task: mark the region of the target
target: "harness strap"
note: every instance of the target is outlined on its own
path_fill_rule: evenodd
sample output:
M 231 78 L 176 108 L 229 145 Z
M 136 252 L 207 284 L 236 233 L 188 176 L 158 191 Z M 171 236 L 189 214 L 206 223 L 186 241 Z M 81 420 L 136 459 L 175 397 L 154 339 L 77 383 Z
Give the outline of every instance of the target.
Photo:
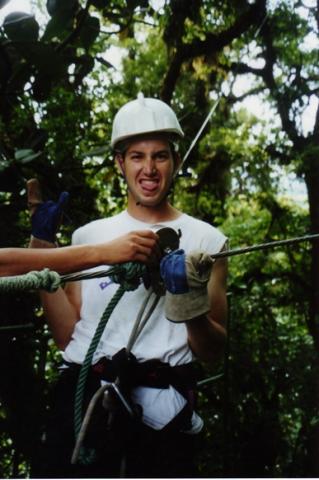
M 110 359 L 103 357 L 89 369 L 101 379 L 110 382 L 114 382 L 116 378 L 120 378 L 121 385 L 129 389 L 138 386 L 146 386 L 152 388 L 161 388 L 166 389 L 171 385 L 185 397 L 188 391 L 195 389 L 197 381 L 197 375 L 193 363 L 174 366 L 173 367 L 168 364 L 156 359 L 152 359 L 144 362 L 137 362 L 136 358 L 132 353 L 127 353 L 126 349 L 122 349 Z M 82 367 L 77 364 L 64 361 L 63 364 L 74 369 Z M 187 401 L 189 399 L 187 394 Z

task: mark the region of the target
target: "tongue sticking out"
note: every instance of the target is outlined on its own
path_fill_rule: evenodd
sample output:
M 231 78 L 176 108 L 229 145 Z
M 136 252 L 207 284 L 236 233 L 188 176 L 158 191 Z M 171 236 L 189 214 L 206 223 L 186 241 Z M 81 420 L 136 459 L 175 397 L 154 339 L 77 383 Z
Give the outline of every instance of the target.
M 140 182 L 142 189 L 148 192 L 152 192 L 156 190 L 158 186 L 158 181 L 152 180 L 144 180 Z

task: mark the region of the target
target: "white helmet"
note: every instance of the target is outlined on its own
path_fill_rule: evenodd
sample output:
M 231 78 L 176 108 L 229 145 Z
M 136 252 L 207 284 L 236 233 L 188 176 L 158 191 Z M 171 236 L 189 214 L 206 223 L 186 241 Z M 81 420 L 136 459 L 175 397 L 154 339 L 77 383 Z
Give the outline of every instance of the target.
M 160 100 L 153 98 L 147 98 L 140 92 L 135 100 L 129 102 L 122 107 L 120 109 L 114 117 L 111 140 L 112 149 L 118 142 L 130 137 L 146 133 L 157 132 L 166 132 L 175 134 L 183 138 L 184 134 L 174 112 L 167 104 Z

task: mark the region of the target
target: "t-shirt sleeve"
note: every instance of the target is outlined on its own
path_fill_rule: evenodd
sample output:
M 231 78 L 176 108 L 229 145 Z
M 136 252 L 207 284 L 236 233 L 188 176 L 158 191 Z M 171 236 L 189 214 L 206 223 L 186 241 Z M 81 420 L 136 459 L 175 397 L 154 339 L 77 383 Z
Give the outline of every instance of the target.
M 227 246 L 228 239 L 220 230 L 214 227 L 211 227 L 205 234 L 205 235 L 202 239 L 200 247 L 200 249 L 205 251 L 210 254 L 214 254 L 219 252 L 223 249 L 226 244 Z
M 72 245 L 80 245 L 86 242 L 83 239 L 82 230 L 80 227 L 73 232 L 71 241 Z

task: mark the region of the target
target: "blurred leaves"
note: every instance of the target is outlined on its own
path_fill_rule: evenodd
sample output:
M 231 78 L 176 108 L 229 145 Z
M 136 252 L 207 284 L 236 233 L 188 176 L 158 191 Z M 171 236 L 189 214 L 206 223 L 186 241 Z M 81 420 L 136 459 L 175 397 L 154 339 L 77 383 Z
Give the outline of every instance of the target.
M 39 26 L 34 17 L 26 13 L 20 12 L 12 12 L 5 17 L 3 24 L 3 28 L 5 33 L 10 40 L 14 42 L 33 42 L 38 39 L 39 31 Z
M 37 158 L 41 155 L 42 155 L 42 152 L 38 152 L 36 153 L 31 149 L 22 149 L 16 151 L 14 157 L 16 161 L 23 164 L 28 163 L 36 159 Z
M 67 2 L 63 0 L 47 0 L 46 4 L 47 10 L 51 17 L 58 15 L 64 15 L 70 18 L 71 18 L 76 9 L 78 5 L 78 0 L 68 0 Z
M 91 46 L 96 39 L 100 32 L 100 23 L 98 18 L 96 17 L 90 16 L 86 16 L 85 20 L 81 29 L 80 36 L 80 41 L 84 48 L 87 49 Z

